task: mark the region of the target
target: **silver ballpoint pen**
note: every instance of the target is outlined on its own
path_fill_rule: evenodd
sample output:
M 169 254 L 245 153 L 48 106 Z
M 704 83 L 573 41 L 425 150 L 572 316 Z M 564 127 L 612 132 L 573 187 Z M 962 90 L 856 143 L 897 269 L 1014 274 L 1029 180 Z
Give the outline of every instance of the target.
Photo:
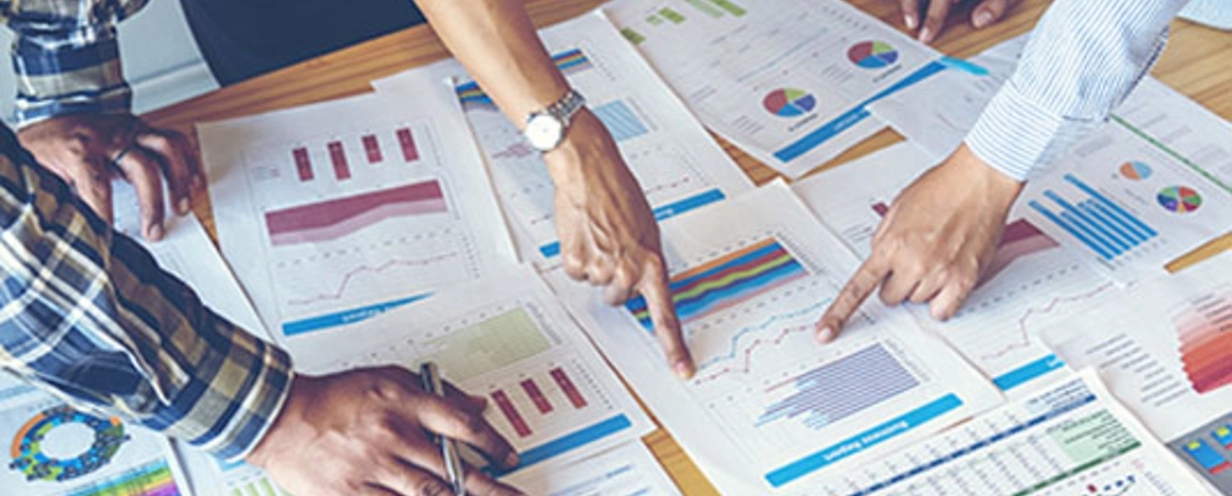
M 462 462 L 456 441 L 443 435 L 437 435 L 436 440 L 440 447 L 446 470 L 447 480 L 456 496 L 466 496 L 465 479 Z M 422 386 L 424 390 L 434 395 L 443 397 L 445 393 L 437 365 L 432 362 L 426 362 L 421 365 L 420 372 Z

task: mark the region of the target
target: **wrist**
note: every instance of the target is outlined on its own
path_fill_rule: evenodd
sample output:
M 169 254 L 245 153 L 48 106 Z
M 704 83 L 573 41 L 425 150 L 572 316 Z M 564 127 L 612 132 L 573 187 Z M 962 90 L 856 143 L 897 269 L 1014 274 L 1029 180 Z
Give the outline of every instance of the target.
M 588 161 L 582 158 L 592 154 L 592 150 L 601 150 L 610 146 L 615 151 L 615 143 L 605 143 L 611 139 L 606 129 L 598 118 L 587 108 L 583 107 L 573 116 L 572 121 L 558 146 L 542 155 L 549 174 L 556 185 L 578 180 L 589 169 L 605 167 L 605 161 L 594 160 Z
M 1024 183 L 1004 173 L 982 159 L 964 144 L 957 149 L 951 157 L 942 166 L 955 168 L 959 177 L 970 178 L 964 188 L 970 188 L 974 192 L 982 192 L 986 203 L 1005 211 L 1008 211 L 1024 187 Z
M 294 374 L 289 382 L 288 392 L 281 408 L 275 416 L 263 436 L 244 459 L 247 463 L 265 469 L 274 456 L 292 449 L 290 440 L 304 437 L 302 433 L 308 424 L 303 421 L 305 413 L 314 401 L 317 379 L 309 376 Z

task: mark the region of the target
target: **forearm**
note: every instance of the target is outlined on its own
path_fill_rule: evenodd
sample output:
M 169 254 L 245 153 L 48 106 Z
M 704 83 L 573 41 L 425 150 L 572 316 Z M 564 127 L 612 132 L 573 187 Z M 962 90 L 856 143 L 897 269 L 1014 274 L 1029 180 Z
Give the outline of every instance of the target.
M 290 379 L 290 361 L 285 353 L 243 331 L 205 308 L 191 289 L 158 267 L 151 256 L 134 242 L 116 233 L 75 198 L 65 183 L 34 164 L 7 129 L 0 129 L 0 262 L 4 282 L 0 290 L 0 364 L 73 397 L 228 458 L 240 457 L 255 445 L 280 408 Z
M 116 23 L 139 11 L 147 0 L 26 0 L 16 3 L 0 0 L 1 15 L 15 34 L 11 55 L 17 81 L 15 106 L 17 122 L 22 126 L 51 117 L 74 114 L 120 113 L 129 112 L 131 104 L 131 91 L 123 77 L 116 34 Z
M 1148 0 L 1133 2 L 1109 2 L 1101 0 L 1067 0 L 1054 3 L 1037 26 L 1014 74 L 989 104 L 966 140 L 972 151 L 989 164 L 1015 179 L 1022 180 L 1044 168 L 1060 153 L 1102 124 L 1147 72 L 1163 48 L 1169 22 L 1186 0 Z
M 538 37 L 532 22 L 519 1 L 503 0 L 420 0 L 418 4 L 437 33 L 457 59 L 465 66 L 469 73 L 508 117 L 520 127 L 530 113 L 540 110 L 563 96 L 568 90 L 568 84 Z

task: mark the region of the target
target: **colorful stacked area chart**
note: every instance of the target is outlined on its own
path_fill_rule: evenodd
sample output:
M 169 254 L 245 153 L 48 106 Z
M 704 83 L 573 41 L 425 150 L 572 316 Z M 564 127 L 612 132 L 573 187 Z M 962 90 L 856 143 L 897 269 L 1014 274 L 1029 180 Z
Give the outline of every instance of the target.
M 803 90 L 794 88 L 781 88 L 770 92 L 763 100 L 763 105 L 768 112 L 780 117 L 797 117 L 802 116 L 815 109 L 817 102 L 813 95 Z
M 679 318 L 686 323 L 735 305 L 809 275 L 805 267 L 775 239 L 770 238 L 710 262 L 673 276 L 670 286 L 673 299 Z M 639 296 L 626 302 L 626 308 L 646 330 L 654 329 L 645 299 Z
M 897 61 L 899 56 L 898 52 L 894 47 L 887 43 L 882 41 L 865 41 L 856 44 L 849 49 L 848 53 L 848 57 L 850 61 L 860 67 L 867 69 L 879 69 L 887 67 L 893 64 Z
M 1191 301 L 1188 307 L 1177 314 L 1174 320 L 1181 346 L 1179 350 L 1186 374 L 1194 391 L 1205 394 L 1223 387 L 1232 386 L 1232 287 L 1224 287 L 1218 292 Z
M 1195 189 L 1185 186 L 1171 186 L 1165 188 L 1158 193 L 1157 200 L 1164 209 L 1174 213 L 1183 214 L 1194 212 L 1202 205 L 1203 200 L 1201 196 Z
M 1123 163 L 1119 169 L 1121 176 L 1129 180 L 1138 181 L 1147 179 L 1151 177 L 1153 173 L 1153 169 L 1147 164 L 1140 161 L 1135 160 Z

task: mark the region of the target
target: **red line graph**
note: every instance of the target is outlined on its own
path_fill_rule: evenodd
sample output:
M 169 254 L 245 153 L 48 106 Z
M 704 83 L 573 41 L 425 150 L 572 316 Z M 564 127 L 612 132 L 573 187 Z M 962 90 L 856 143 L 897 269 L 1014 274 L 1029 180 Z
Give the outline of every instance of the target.
M 980 358 L 987 359 L 1000 358 L 1016 350 L 1031 347 L 1031 338 L 1027 328 L 1028 322 L 1033 316 L 1049 314 L 1062 304 L 1088 300 L 1113 287 L 1115 283 L 1106 283 L 1089 292 L 1073 296 L 1055 298 L 1043 306 L 1029 308 L 1017 321 L 1018 336 L 1015 342 L 996 352 L 984 355 Z
M 688 184 L 692 180 L 688 177 L 686 177 L 676 181 L 660 185 L 644 190 L 644 195 L 649 195 L 668 190 L 677 188 Z
M 363 273 L 378 273 L 395 268 L 416 267 L 429 265 L 458 256 L 456 251 L 438 256 L 417 260 L 392 260 L 376 267 L 362 266 L 348 272 L 343 278 L 336 291 L 332 293 L 323 293 L 311 298 L 289 300 L 287 304 L 296 305 L 307 305 L 330 300 L 337 300 L 341 298 L 354 278 Z
M 751 364 L 751 356 L 753 352 L 763 344 L 779 346 L 788 336 L 801 332 L 814 330 L 814 326 L 808 325 L 783 328 L 778 335 L 771 339 L 756 339 L 746 348 L 743 354 L 743 364 L 737 367 L 727 366 L 709 375 L 695 379 L 694 384 L 699 385 L 716 380 L 724 375 L 731 373 L 742 373 L 746 374 L 750 372 Z

